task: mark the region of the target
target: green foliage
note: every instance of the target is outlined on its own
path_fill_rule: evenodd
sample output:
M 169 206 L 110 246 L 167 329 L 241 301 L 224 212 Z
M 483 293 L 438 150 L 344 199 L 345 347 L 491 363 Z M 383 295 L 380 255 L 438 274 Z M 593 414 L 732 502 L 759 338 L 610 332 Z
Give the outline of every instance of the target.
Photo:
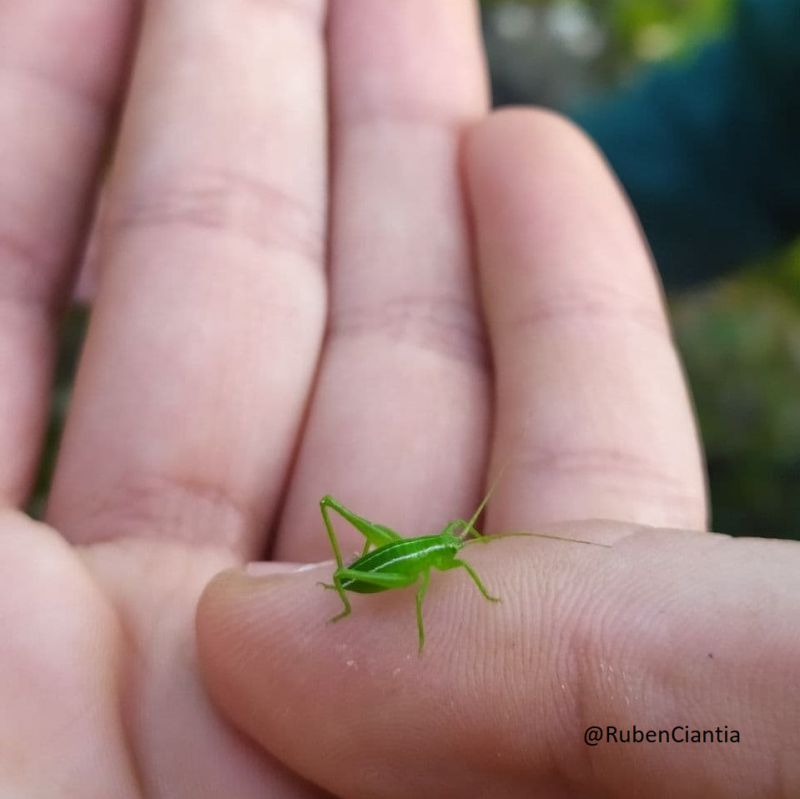
M 800 263 L 800 246 L 792 251 L 710 287 L 673 300 L 672 309 L 676 335 L 692 388 L 708 460 L 714 529 L 732 534 L 759 534 L 800 538 L 800 491 L 796 490 L 800 471 Z
M 713 528 L 731 534 L 800 536 L 800 350 L 800 245 L 792 251 L 752 267 L 721 282 L 673 299 L 672 308 L 676 336 L 693 392 L 708 462 Z M 582 6 L 605 31 L 606 52 L 586 68 L 612 82 L 649 63 L 691 52 L 708 38 L 722 33 L 735 8 L 737 0 L 484 0 L 487 8 L 505 2 L 526 3 L 542 10 L 560 5 Z
M 606 0 L 602 2 L 595 0 L 482 0 L 482 6 L 487 9 L 509 3 L 526 5 L 544 10 L 560 6 L 582 7 L 609 33 L 609 45 L 603 57 L 620 68 L 629 69 L 643 63 L 657 61 L 691 51 L 701 42 L 723 30 L 727 23 L 734 4 L 732 0 Z
M 727 21 L 731 6 L 730 0 L 617 0 L 609 4 L 609 21 L 615 36 L 616 44 L 623 52 L 647 60 L 656 60 L 686 51 L 721 30 Z

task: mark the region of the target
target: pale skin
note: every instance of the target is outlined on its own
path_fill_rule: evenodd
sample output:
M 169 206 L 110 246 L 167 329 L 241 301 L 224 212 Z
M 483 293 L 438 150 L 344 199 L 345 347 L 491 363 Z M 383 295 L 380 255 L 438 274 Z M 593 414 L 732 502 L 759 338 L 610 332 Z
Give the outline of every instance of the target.
M 540 796 L 792 796 L 800 792 L 796 762 L 800 547 L 792 542 L 729 539 L 705 534 L 706 504 L 695 428 L 651 266 L 623 198 L 591 146 L 562 120 L 530 110 L 487 115 L 486 78 L 471 4 L 462 0 L 214 1 L 166 0 L 150 3 L 140 32 L 129 0 L 10 2 L 0 1 L 0 257 L 0 492 L 6 508 L 0 519 L 0 794 L 31 797 L 262 797 L 442 795 Z M 530 528 L 611 543 L 612 550 L 517 538 L 474 550 L 472 564 L 505 601 L 491 606 L 459 572 L 441 575 L 428 589 L 426 657 L 417 658 L 406 591 L 361 598 L 348 625 L 327 625 L 338 598 L 314 584 L 331 576 L 331 563 L 293 575 L 291 568 L 329 555 L 317 503 L 325 493 L 414 536 L 478 504 L 489 468 L 510 459 L 515 459 L 491 504 L 486 531 Z M 126 101 L 97 258 L 101 276 L 45 525 L 30 522 L 20 510 L 31 486 L 47 412 L 57 306 L 67 300 L 75 258 L 123 95 Z M 737 747 L 585 747 L 583 726 L 632 723 L 739 726 L 747 735 Z M 197 600 L 213 575 L 272 552 L 271 579 L 228 570 Z M 136 41 L 136 70 L 128 91 L 123 68 Z

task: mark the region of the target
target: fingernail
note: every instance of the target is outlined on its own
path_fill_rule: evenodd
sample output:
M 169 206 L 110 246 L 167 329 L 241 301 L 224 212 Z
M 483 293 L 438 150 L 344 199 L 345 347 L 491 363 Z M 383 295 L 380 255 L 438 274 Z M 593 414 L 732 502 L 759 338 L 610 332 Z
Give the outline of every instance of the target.
M 249 562 L 244 567 L 245 574 L 252 577 L 260 577 L 279 576 L 295 574 L 310 571 L 325 566 L 329 567 L 335 562 L 331 560 L 313 563 L 299 564 L 275 562 L 271 561 L 261 562 Z

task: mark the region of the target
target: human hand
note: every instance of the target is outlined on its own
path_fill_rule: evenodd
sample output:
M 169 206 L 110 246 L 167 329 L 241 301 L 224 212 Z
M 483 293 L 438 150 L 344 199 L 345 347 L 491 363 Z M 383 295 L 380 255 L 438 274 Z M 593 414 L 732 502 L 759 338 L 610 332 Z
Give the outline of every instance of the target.
M 1 792 L 19 796 L 237 796 L 316 794 L 242 737 L 208 702 L 198 678 L 194 656 L 194 605 L 205 582 L 223 567 L 264 554 L 268 530 L 275 526 L 320 355 L 327 305 L 328 129 L 324 3 L 316 0 L 227 4 L 179 0 L 148 4 L 137 48 L 133 2 L 88 0 L 79 5 L 50 2 L 2 4 L 0 15 L 2 161 L 0 243 L 4 258 L 0 438 L 0 491 L 6 507 L 0 541 L 2 648 L 0 659 Z M 364 273 L 379 254 L 415 293 L 394 317 L 405 330 L 405 311 L 424 307 L 434 288 L 446 284 L 458 318 L 472 318 L 458 306 L 472 301 L 463 210 L 455 165 L 459 126 L 486 107 L 471 11 L 453 4 L 433 20 L 431 46 L 455 19 L 450 52 L 432 56 L 442 81 L 417 103 L 398 96 L 404 89 L 372 84 L 380 69 L 361 70 L 371 59 L 393 76 L 373 30 L 369 3 L 337 3 L 330 15 L 335 184 L 332 320 L 350 318 L 345 304 L 380 305 L 375 289 L 395 293 L 384 272 Z M 46 414 L 57 309 L 69 293 L 70 273 L 123 90 L 125 50 L 136 58 L 98 239 L 101 268 L 91 322 L 48 509 L 49 527 L 33 524 L 17 511 L 30 489 Z M 406 86 L 416 88 L 417 47 L 400 31 Z M 325 359 L 346 340 L 370 342 L 370 330 L 332 332 Z M 457 419 L 431 447 L 472 437 Z M 416 356 L 422 334 L 413 321 L 399 348 Z M 440 129 L 437 103 L 464 70 L 466 87 L 446 99 Z M 424 357 L 409 370 L 392 369 L 398 380 L 439 365 Z M 439 265 L 435 282 L 423 283 L 431 264 Z M 394 117 L 394 110 L 407 111 L 410 128 Z M 376 336 L 385 351 L 389 330 Z
M 299 560 L 321 555 L 324 543 L 314 507 L 321 491 L 330 490 L 408 532 L 468 507 L 480 490 L 491 417 L 469 266 L 470 255 L 455 161 L 462 128 L 485 111 L 478 47 L 466 5 L 335 3 L 331 12 L 333 195 L 330 243 L 326 243 L 325 90 L 318 2 L 226 5 L 175 1 L 148 6 L 101 233 L 102 275 L 48 513 L 51 529 L 7 510 L 0 535 L 0 615 L 4 620 L 0 666 L 0 786 L 12 796 L 312 796 L 318 793 L 241 735 L 208 702 L 196 671 L 192 623 L 197 596 L 212 573 L 262 553 L 270 527 L 278 555 Z M 104 0 L 74 9 L 16 4 L 3 9 L 3 55 L 10 77 L 0 98 L 6 136 L 1 240 L 7 253 L 0 486 L 9 508 L 18 505 L 28 490 L 43 422 L 54 308 L 65 293 L 67 271 L 121 85 L 123 41 L 134 41 L 129 4 Z M 638 397 L 649 436 L 669 409 L 682 421 L 683 440 L 665 441 L 680 425 L 667 422 L 661 447 L 647 453 L 690 494 L 698 467 L 687 409 L 673 402 L 681 381 L 667 345 L 658 390 Z M 698 504 L 656 499 L 637 520 L 690 526 Z M 643 261 L 607 243 L 596 252 L 580 253 L 588 270 L 617 257 L 633 281 Z M 209 678 L 230 640 L 213 632 L 220 615 L 205 618 Z M 326 307 L 321 255 L 331 247 L 330 337 L 319 356 Z M 634 239 L 603 223 L 602 195 L 589 244 L 602 231 L 619 245 Z M 557 517 L 546 486 L 530 523 Z M 431 647 L 437 627 L 433 587 L 429 611 Z M 396 628 L 405 631 L 407 606 L 400 595 Z M 565 250 L 564 232 L 552 239 L 554 255 Z M 319 360 L 320 380 L 310 401 L 310 384 Z M 298 465 L 288 482 L 288 463 L 299 448 Z M 314 590 L 315 613 L 329 608 Z M 394 490 L 385 491 L 388 463 Z M 601 515 L 629 518 L 607 507 Z M 84 47 L 87 34 L 102 46 Z
M 466 556 L 501 606 L 488 604 L 461 572 L 433 573 L 425 601 L 426 647 L 418 658 L 411 591 L 353 598 L 353 615 L 335 626 L 324 623 L 340 607 L 337 598 L 317 588 L 317 580 L 330 580 L 331 562 L 296 574 L 277 564 L 260 566 L 261 575 L 230 571 L 214 580 L 202 598 L 197 621 L 202 665 L 215 702 L 239 728 L 298 773 L 342 797 L 468 796 L 515 797 L 737 797 L 794 796 L 800 783 L 796 759 L 800 710 L 796 684 L 800 645 L 797 543 L 705 535 L 704 483 L 698 464 L 689 409 L 647 256 L 615 186 L 591 147 L 563 122 L 530 111 L 497 114 L 467 136 L 466 170 L 475 212 L 482 291 L 497 371 L 492 462 L 509 463 L 489 506 L 488 531 L 527 530 L 612 544 L 610 549 L 518 537 L 470 549 Z M 346 503 L 378 521 L 401 526 L 428 501 L 422 492 L 392 515 L 372 513 L 376 480 L 364 474 L 361 493 L 351 490 Z M 616 727 L 620 736 L 677 729 L 673 743 L 584 743 L 593 728 Z M 682 743 L 680 739 L 718 728 L 723 742 Z M 449 517 L 429 519 L 428 533 Z M 389 503 L 394 481 L 382 480 Z M 403 460 L 386 463 L 393 475 Z M 453 480 L 464 465 L 453 460 Z
M 353 598 L 354 614 L 334 626 L 326 623 L 341 603 L 316 585 L 331 578 L 332 562 L 298 572 L 280 563 L 224 573 L 205 591 L 197 617 L 201 662 L 215 703 L 241 730 L 299 774 L 342 797 L 470 796 L 509 797 L 647 796 L 750 797 L 795 795 L 800 785 L 800 771 L 795 764 L 800 705 L 795 686 L 800 654 L 798 544 L 706 534 L 705 488 L 692 418 L 649 258 L 618 190 L 590 145 L 568 125 L 546 114 L 518 111 L 496 114 L 466 135 L 463 165 L 475 222 L 478 269 L 494 364 L 495 414 L 479 405 L 474 426 L 494 432 L 475 441 L 478 454 L 487 439 L 494 467 L 509 463 L 490 505 L 488 531 L 531 530 L 613 544 L 609 549 L 519 537 L 471 549 L 466 556 L 502 605 L 489 605 L 462 572 L 433 573 L 425 602 L 427 641 L 422 657 L 417 656 L 413 590 Z M 371 428 L 379 444 L 362 443 L 357 423 L 321 423 L 323 445 L 304 444 L 298 467 L 322 478 L 288 505 L 279 554 L 300 561 L 325 546 L 314 498 L 329 490 L 357 511 L 410 535 L 436 531 L 447 519 L 467 514 L 480 498 L 477 486 L 460 507 L 440 502 L 441 493 L 464 478 L 483 458 L 454 456 L 444 477 L 434 452 L 408 462 L 420 435 L 440 425 L 441 412 L 413 427 L 401 415 L 421 387 L 412 381 L 396 404 L 408 445 L 387 448 L 380 423 Z M 585 742 L 595 727 L 672 733 L 674 742 Z M 411 466 L 427 484 L 410 491 L 405 471 Z M 710 730 L 723 742 L 686 742 L 699 731 Z M 351 404 L 365 396 L 376 382 L 357 381 Z M 356 550 L 361 542 L 344 524 L 337 525 Z M 391 427 L 379 403 L 369 413 Z M 359 436 L 356 446 L 342 443 L 342 431 Z M 309 431 L 323 411 L 313 406 Z
M 0 439 L 0 493 L 6 506 L 0 539 L 0 614 L 4 621 L 0 661 L 0 787 L 9 795 L 103 797 L 312 795 L 316 793 L 242 736 L 208 703 L 194 658 L 194 612 L 202 586 L 221 568 L 264 555 L 269 530 L 278 549 L 317 558 L 312 529 L 295 536 L 293 522 L 278 523 L 283 501 L 300 508 L 342 458 L 370 454 L 386 465 L 376 446 L 399 450 L 457 395 L 463 406 L 417 439 L 418 452 L 405 451 L 406 501 L 425 480 L 415 466 L 426 453 L 449 453 L 436 466 L 442 485 L 451 474 L 450 453 L 469 454 L 471 465 L 439 494 L 443 508 L 458 505 L 480 484 L 486 436 L 481 408 L 488 391 L 457 160 L 461 130 L 487 109 L 474 9 L 465 4 L 331 3 L 327 53 L 322 0 L 226 4 L 180 0 L 147 4 L 139 36 L 132 2 L 85 0 L 78 6 L 45 0 L 37 4 L 5 3 L 0 10 L 2 163 L 0 177 L 0 246 L 4 257 Z M 17 510 L 30 491 L 45 423 L 58 309 L 63 303 L 123 95 L 125 106 L 96 243 L 100 267 L 89 329 L 44 525 L 33 524 Z M 289 475 L 307 409 L 316 421 L 301 437 L 305 464 Z M 336 439 L 325 441 L 324 413 L 333 413 Z M 125 94 L 125 54 L 136 64 Z M 405 391 L 412 400 L 399 412 L 394 400 Z M 308 453 L 328 447 L 330 457 L 316 461 Z M 321 378 L 312 402 L 311 385 L 319 367 Z M 328 130 L 333 134 L 333 159 L 328 163 Z M 323 350 L 326 318 L 332 327 Z

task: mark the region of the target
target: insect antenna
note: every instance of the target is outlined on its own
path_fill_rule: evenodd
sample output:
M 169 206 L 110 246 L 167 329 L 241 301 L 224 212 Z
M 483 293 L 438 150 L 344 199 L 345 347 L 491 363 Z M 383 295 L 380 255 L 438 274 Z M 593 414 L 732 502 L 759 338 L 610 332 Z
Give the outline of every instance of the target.
M 612 545 L 583 539 L 579 539 L 549 534 L 530 532 L 506 532 L 497 534 L 480 534 L 478 537 L 465 541 L 464 546 L 476 543 L 489 543 L 494 540 L 511 537 L 536 537 L 554 540 L 598 546 L 606 548 L 612 548 Z
M 470 543 L 487 537 L 475 529 L 474 525 L 490 499 L 498 485 L 510 461 L 506 461 L 500 469 L 492 481 L 486 494 L 461 533 L 462 541 L 470 534 L 477 536 L 466 543 Z
M 498 471 L 491 483 L 485 497 L 481 501 L 470 519 L 460 533 L 460 537 L 465 546 L 472 544 L 487 544 L 500 538 L 517 538 L 521 536 L 537 538 L 548 538 L 554 541 L 568 541 L 574 544 L 586 544 L 590 546 L 612 548 L 612 544 L 602 544 L 598 541 L 588 541 L 583 538 L 569 538 L 559 535 L 552 535 L 548 533 L 534 533 L 521 530 L 487 535 L 475 529 L 475 523 L 492 497 L 512 458 L 508 458 Z M 473 538 L 467 538 L 470 534 Z
M 475 529 L 474 525 L 496 489 L 511 460 L 509 457 L 500 468 L 493 479 L 485 496 L 460 534 L 464 546 L 476 543 L 487 543 L 501 538 L 516 537 L 536 537 L 603 547 L 612 549 L 612 545 L 583 539 L 572 538 L 550 534 L 521 531 L 515 531 L 486 535 Z M 473 538 L 466 538 L 471 534 Z

